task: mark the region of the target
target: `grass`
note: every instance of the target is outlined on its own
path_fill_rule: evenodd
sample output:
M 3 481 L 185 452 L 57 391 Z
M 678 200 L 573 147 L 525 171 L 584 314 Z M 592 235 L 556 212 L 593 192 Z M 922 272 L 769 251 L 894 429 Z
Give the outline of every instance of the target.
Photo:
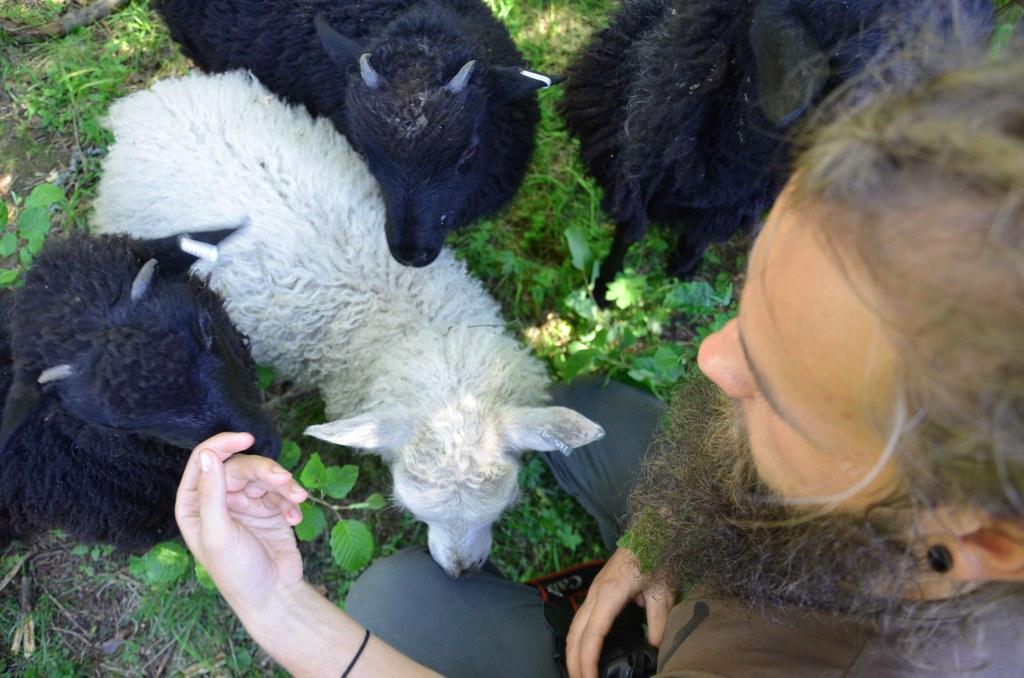
M 533 166 L 517 199 L 503 215 L 451 237 L 450 243 L 499 300 L 510 324 L 550 366 L 553 378 L 568 379 L 586 372 L 601 372 L 664 396 L 693 366 L 696 342 L 734 312 L 733 287 L 743 264 L 743 243 L 720 248 L 708 255 L 694 282 L 680 283 L 667 277 L 662 264 L 671 243 L 657 231 L 632 251 L 614 291 L 614 308 L 598 310 L 588 290 L 595 266 L 610 246 L 612 229 L 600 210 L 600 190 L 582 171 L 576 147 L 553 110 L 560 92 L 555 88 L 539 95 L 543 114 Z M 171 558 L 149 574 L 139 555 L 80 545 L 60 535 L 45 535 L 27 544 L 14 544 L 0 555 L 0 581 L 10 573 L 0 593 L 0 671 L 28 675 L 265 675 L 278 669 L 255 647 L 216 593 L 206 589 L 185 553 L 169 551 Z M 0 198 L 20 238 L 33 187 L 49 181 L 63 193 L 49 228 L 58 231 L 86 227 L 108 137 L 100 122 L 111 101 L 162 78 L 182 74 L 189 69 L 145 0 L 136 0 L 109 18 L 60 39 L 22 47 L 0 36 Z M 527 456 L 521 475 L 522 499 L 496 526 L 493 560 L 510 578 L 523 580 L 604 555 L 595 524 L 559 487 L 541 458 Z M 488 0 L 536 69 L 558 74 L 605 20 L 613 0 Z M 327 465 L 355 464 L 360 474 L 351 499 L 364 500 L 373 492 L 388 492 L 388 472 L 378 460 L 299 437 L 306 424 L 322 422 L 323 406 L 317 397 L 274 382 L 268 390 L 285 437 L 301 442 L 303 461 L 316 452 Z M 425 528 L 395 508 L 376 511 L 339 511 L 340 516 L 364 519 L 374 532 L 377 558 L 425 540 Z M 342 606 L 353 576 L 333 564 L 326 535 L 302 544 L 307 577 Z M 29 25 L 49 20 L 66 10 L 71 0 L 13 0 L 0 5 L 0 19 Z M 0 263 L 7 272 L 32 260 L 17 246 Z M 30 623 L 34 631 L 35 650 L 11 644 Z M 0 286 L 16 279 L 0 272 Z

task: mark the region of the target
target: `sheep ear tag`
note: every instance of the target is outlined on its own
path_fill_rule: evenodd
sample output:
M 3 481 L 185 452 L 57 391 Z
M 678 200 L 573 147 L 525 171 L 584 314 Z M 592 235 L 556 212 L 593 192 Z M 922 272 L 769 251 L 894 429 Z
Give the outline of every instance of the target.
M 785 127 L 800 117 L 821 92 L 829 76 L 827 57 L 806 30 L 795 21 L 786 17 L 766 17 L 755 21 L 751 29 L 750 40 L 754 52 L 760 103 L 763 113 L 768 120 L 779 127 Z
M 495 93 L 500 100 L 509 101 L 519 98 L 534 91 L 550 87 L 563 81 L 565 77 L 548 75 L 537 72 L 515 67 L 501 67 L 490 67 L 491 78 L 495 88 Z
M 219 259 L 219 246 L 223 241 L 249 225 L 250 219 L 246 217 L 235 227 L 181 233 L 163 238 L 137 241 L 136 247 L 145 259 L 156 259 L 162 273 L 173 275 L 184 274 L 196 261 L 201 260 L 213 263 Z
M 32 378 L 22 370 L 16 370 L 5 400 L 2 419 L 0 426 L 0 453 L 5 451 L 11 439 L 24 422 L 36 411 L 42 400 L 42 392 L 40 385 L 59 380 L 71 375 L 72 369 L 70 365 L 60 365 L 43 371 L 37 378 Z
M 512 451 L 557 451 L 567 456 L 571 454 L 573 449 L 581 447 L 601 439 L 605 433 L 601 426 L 573 410 L 568 408 L 555 406 L 534 408 L 514 408 L 507 417 L 504 432 L 506 443 Z
M 334 29 L 322 15 L 317 15 L 314 20 L 314 26 L 321 43 L 333 63 L 342 68 L 346 68 L 350 65 L 356 63 L 365 50 L 355 41 Z

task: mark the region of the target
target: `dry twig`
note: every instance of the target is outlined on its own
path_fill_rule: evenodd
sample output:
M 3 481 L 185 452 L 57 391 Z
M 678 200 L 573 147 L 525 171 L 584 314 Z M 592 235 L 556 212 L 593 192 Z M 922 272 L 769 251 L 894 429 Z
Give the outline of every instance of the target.
M 34 26 L 22 26 L 8 20 L 0 20 L 0 29 L 12 37 L 16 42 L 25 43 L 63 37 L 67 35 L 76 28 L 88 25 L 106 17 L 129 2 L 129 0 L 97 0 L 95 2 L 67 13 L 50 22 Z

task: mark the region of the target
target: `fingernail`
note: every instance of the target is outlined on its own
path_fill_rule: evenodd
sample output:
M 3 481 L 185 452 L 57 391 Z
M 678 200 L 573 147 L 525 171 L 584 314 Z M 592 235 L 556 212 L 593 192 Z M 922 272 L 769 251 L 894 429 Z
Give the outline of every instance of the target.
M 293 482 L 290 488 L 291 492 L 296 493 L 304 491 L 304 487 L 303 489 L 302 486 L 297 483 Z
M 290 475 L 290 472 L 286 469 L 276 464 L 272 469 L 272 473 L 277 474 L 286 474 Z
M 204 472 L 209 472 L 212 467 L 212 461 L 209 455 L 209 451 L 204 450 L 200 452 L 199 457 L 201 469 Z

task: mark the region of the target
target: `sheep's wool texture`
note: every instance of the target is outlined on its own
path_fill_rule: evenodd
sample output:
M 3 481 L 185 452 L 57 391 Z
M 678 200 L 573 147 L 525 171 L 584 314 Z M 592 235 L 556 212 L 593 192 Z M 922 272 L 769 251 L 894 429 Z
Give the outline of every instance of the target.
M 506 332 L 497 304 L 447 249 L 426 269 L 405 268 L 392 259 L 384 239 L 384 205 L 377 185 L 361 159 L 325 119 L 313 120 L 303 109 L 283 104 L 248 74 L 237 71 L 218 75 L 193 75 L 161 82 L 114 104 L 107 122 L 116 139 L 107 158 L 93 220 L 97 230 L 151 236 L 237 224 L 248 218 L 252 224 L 222 244 L 218 263 L 199 262 L 193 270 L 210 276 L 210 286 L 222 294 L 233 322 L 251 338 L 254 357 L 287 378 L 321 389 L 329 420 L 372 410 L 427 416 L 454 410 L 448 405 L 469 399 L 485 409 L 537 405 L 546 400 L 544 367 Z
M 471 224 L 507 205 L 520 186 L 534 148 L 534 132 L 541 115 L 533 91 L 543 83 L 517 73 L 527 66 L 505 27 L 482 0 L 291 0 L 284 2 L 241 0 L 158 0 L 153 3 L 186 56 L 208 74 L 247 68 L 271 91 L 291 103 L 304 104 L 312 114 L 328 118 L 356 149 L 364 150 L 387 198 L 391 248 L 438 254 L 447 231 Z M 471 60 L 475 65 L 462 93 L 454 95 L 445 86 Z M 318 16 L 336 35 L 325 43 L 313 20 Z M 372 68 L 379 86 L 370 88 L 358 74 L 366 67 Z M 368 55 L 364 66 L 357 65 L 358 54 Z
M 811 112 L 825 97 L 889 54 L 886 45 L 905 33 L 931 26 L 949 32 L 948 25 L 965 23 L 963 39 L 985 34 L 991 6 L 987 0 L 962 0 L 964 16 L 950 18 L 954 3 L 905 0 L 627 0 L 570 66 L 560 107 L 570 132 L 580 140 L 581 159 L 604 190 L 603 208 L 615 220 L 627 243 L 642 237 L 651 221 L 671 226 L 678 232 L 678 248 L 671 266 L 673 273 L 688 275 L 709 243 L 722 241 L 754 223 L 775 198 L 789 175 L 793 120 L 769 120 L 761 103 L 770 95 L 760 91 L 757 37 L 804 35 L 816 53 L 780 61 L 780 68 L 796 69 L 820 61 L 825 72 L 815 94 L 804 102 Z M 764 50 L 768 58 L 786 52 L 774 43 Z M 899 78 L 917 77 L 916 72 L 901 65 Z M 618 271 L 604 266 L 602 280 Z
M 79 540 L 107 542 L 125 548 L 146 547 L 175 534 L 174 497 L 192 445 L 174 444 L 173 437 L 195 443 L 225 427 L 260 428 L 259 395 L 242 337 L 232 328 L 215 294 L 180 270 L 165 269 L 150 280 L 140 299 L 129 294 L 149 255 L 125 237 L 92 237 L 80 232 L 47 242 L 25 277 L 24 287 L 0 293 L 0 388 L 5 395 L 5 424 L 12 413 L 0 455 L 0 541 L 60 527 Z M 195 372 L 212 351 L 194 337 L 201 317 L 235 348 L 234 378 Z

